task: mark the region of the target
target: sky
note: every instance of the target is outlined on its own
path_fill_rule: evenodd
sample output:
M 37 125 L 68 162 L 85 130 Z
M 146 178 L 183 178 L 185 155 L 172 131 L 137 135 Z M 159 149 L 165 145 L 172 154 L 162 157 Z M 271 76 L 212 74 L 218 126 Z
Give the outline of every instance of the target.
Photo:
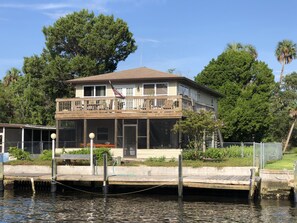
M 146 67 L 166 72 L 170 69 L 174 69 L 176 73 L 192 79 L 207 66 L 212 58 L 217 58 L 225 49 L 228 43 L 239 42 L 245 44 L 252 44 L 258 52 L 258 60 L 265 62 L 273 71 L 276 80 L 278 80 L 281 68 L 281 64 L 277 61 L 274 54 L 278 42 L 288 38 L 297 44 L 297 28 L 296 24 L 297 6 L 297 0 L 280 1 L 276 0 L 0 0 L 0 79 L 2 79 L 7 71 L 13 67 L 22 70 L 23 58 L 40 54 L 45 46 L 45 39 L 42 31 L 43 27 L 53 25 L 55 21 L 66 14 L 85 9 L 92 11 L 97 15 L 101 14 L 110 15 L 123 19 L 128 25 L 136 41 L 138 48 L 136 52 L 129 55 L 125 61 L 121 61 L 118 65 L 117 71 L 141 67 Z M 285 66 L 285 74 L 297 71 L 297 59 Z

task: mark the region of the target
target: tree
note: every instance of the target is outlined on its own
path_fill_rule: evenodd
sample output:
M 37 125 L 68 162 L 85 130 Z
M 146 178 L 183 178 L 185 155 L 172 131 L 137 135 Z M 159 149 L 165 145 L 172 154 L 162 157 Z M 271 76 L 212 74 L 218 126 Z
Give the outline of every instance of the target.
M 290 117 L 293 118 L 293 121 L 290 128 L 287 138 L 283 151 L 285 152 L 288 146 L 289 141 L 291 137 L 291 135 L 292 133 L 297 120 L 297 106 L 296 106 L 290 110 Z
M 201 149 L 205 133 L 208 132 L 210 133 L 222 127 L 222 123 L 220 120 L 216 120 L 214 117 L 214 113 L 212 111 L 208 111 L 202 109 L 197 112 L 193 111 L 185 111 L 184 115 L 185 117 L 184 119 L 180 120 L 174 125 L 173 130 L 176 133 L 180 132 L 188 135 L 190 139 L 190 141 L 194 141 L 194 146 L 196 150 L 200 147 Z
M 105 73 L 114 71 L 117 67 L 118 62 L 126 59 L 130 53 L 133 53 L 136 49 L 135 41 L 132 34 L 129 30 L 127 25 L 122 19 L 116 19 L 112 16 L 99 15 L 97 16 L 85 10 L 79 12 L 75 12 L 57 20 L 52 26 L 44 27 L 43 31 L 46 40 L 43 52 L 39 55 L 24 58 L 23 71 L 23 76 L 20 76 L 14 84 L 6 88 L 7 94 L 14 95 L 10 102 L 13 107 L 12 118 L 12 122 L 34 124 L 51 125 L 55 125 L 55 118 L 56 98 L 71 97 L 75 96 L 73 87 L 65 83 L 65 81 L 73 78 Z M 6 82 L 9 83 L 15 80 L 9 76 Z
M 11 95 L 6 91 L 7 87 L 3 87 L 5 86 L 3 85 L 0 80 L 0 123 L 7 123 L 11 122 L 11 120 L 13 116 L 13 110 L 12 99 Z
M 245 51 L 228 50 L 219 55 L 217 59 L 212 59 L 209 64 L 205 67 L 203 71 L 196 76 L 196 81 L 222 93 L 225 96 L 219 100 L 218 113 L 219 117 L 224 123 L 224 127 L 222 131 L 225 140 L 232 141 L 247 141 L 260 140 L 264 138 L 268 127 L 271 120 L 269 115 L 270 101 L 275 86 L 274 79 L 272 72 L 265 63 L 255 60 L 251 54 Z
M 20 75 L 21 75 L 21 71 L 20 71 L 16 68 L 11 68 L 11 69 L 7 71 L 5 76 L 3 80 L 3 83 L 4 87 L 8 87 L 11 84 L 17 81 Z
M 232 43 L 228 43 L 226 48 L 225 51 L 237 51 L 237 52 L 241 51 L 245 51 L 249 53 L 254 59 L 257 59 L 258 55 L 256 48 L 253 45 L 249 44 L 246 45 L 236 42 Z
M 86 10 L 81 10 L 83 11 L 73 13 L 59 19 L 52 26 L 42 28 L 46 39 L 46 46 L 53 58 L 57 56 L 68 59 L 72 65 L 72 71 L 76 73 L 77 76 L 87 76 L 114 71 L 117 67 L 118 62 L 123 61 L 132 53 L 137 49 L 133 35 L 130 31 L 126 23 L 121 19 L 117 19 L 115 20 L 113 16 L 100 15 L 95 17 L 94 13 L 90 13 Z
M 280 42 L 278 42 L 275 52 L 275 55 L 278 61 L 282 64 L 282 68 L 281 70 L 279 83 L 282 84 L 283 75 L 284 69 L 285 64 L 287 64 L 291 63 L 293 59 L 296 59 L 297 55 L 296 56 L 297 52 L 296 44 L 289 40 L 284 40 Z

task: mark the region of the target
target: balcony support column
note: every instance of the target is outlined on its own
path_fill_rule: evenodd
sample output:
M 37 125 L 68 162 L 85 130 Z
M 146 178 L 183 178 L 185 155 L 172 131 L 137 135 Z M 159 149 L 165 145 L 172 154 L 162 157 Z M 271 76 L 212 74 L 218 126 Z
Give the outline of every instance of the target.
M 87 147 L 87 119 L 83 119 L 83 141 L 84 147 Z
M 147 149 L 150 149 L 150 119 L 147 119 Z
M 59 148 L 59 141 L 60 141 L 59 137 L 59 133 L 60 121 L 58 120 L 56 120 L 56 148 Z
M 114 142 L 115 148 L 117 148 L 117 144 L 118 130 L 118 119 L 115 119 L 114 126 Z

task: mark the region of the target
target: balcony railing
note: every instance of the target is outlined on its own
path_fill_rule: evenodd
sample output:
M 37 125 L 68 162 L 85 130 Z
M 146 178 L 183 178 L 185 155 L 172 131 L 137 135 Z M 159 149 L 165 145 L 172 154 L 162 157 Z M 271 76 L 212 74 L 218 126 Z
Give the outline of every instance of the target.
M 57 99 L 56 110 L 57 114 L 61 113 L 76 112 L 100 112 L 104 113 L 115 112 L 151 112 L 162 111 L 166 112 L 175 111 L 181 111 L 185 109 L 193 109 L 193 103 L 190 98 L 179 95 L 177 96 L 128 96 L 124 99 L 120 99 L 113 97 L 97 97 L 62 99 Z

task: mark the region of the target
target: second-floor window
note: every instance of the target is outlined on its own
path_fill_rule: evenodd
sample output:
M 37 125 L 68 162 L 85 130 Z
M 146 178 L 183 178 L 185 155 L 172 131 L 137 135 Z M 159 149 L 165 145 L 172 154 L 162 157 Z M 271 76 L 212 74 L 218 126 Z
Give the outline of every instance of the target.
M 160 95 L 167 95 L 168 93 L 168 88 L 167 83 L 153 83 L 151 84 L 143 84 L 143 95 L 151 96 Z
M 84 86 L 84 97 L 91 97 L 106 96 L 106 86 L 102 86 L 98 85 L 99 86 Z

